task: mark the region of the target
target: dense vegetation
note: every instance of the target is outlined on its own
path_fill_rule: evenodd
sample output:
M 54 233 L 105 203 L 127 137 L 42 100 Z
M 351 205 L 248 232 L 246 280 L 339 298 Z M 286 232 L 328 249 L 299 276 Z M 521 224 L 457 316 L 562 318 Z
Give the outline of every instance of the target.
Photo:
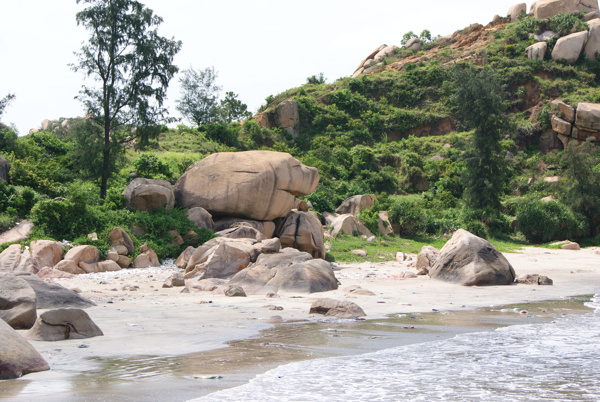
M 105 197 L 98 196 L 99 175 L 86 160 L 93 160 L 86 152 L 98 152 L 89 139 L 103 134 L 93 120 L 82 120 L 58 129 L 18 137 L 11 127 L 0 127 L 0 155 L 11 162 L 10 182 L 0 184 L 0 230 L 10 227 L 16 220 L 30 216 L 36 224 L 35 236 L 84 242 L 89 232 L 103 233 L 116 224 L 125 227 L 144 226 L 147 234 L 135 240 L 153 243 L 161 257 L 176 256 L 181 248 L 171 246 L 167 231 L 175 229 L 184 234 L 191 229 L 181 210 L 149 214 L 125 211 L 120 195 L 135 172 L 138 176 L 176 180 L 190 164 L 213 152 L 261 149 L 289 152 L 304 163 L 318 168 L 322 179 L 316 192 L 306 197 L 316 212 L 333 211 L 348 196 L 375 192 L 380 202 L 360 216 L 370 228 L 376 228 L 376 211 L 386 210 L 403 237 L 427 236 L 442 237 L 461 227 L 481 236 L 539 243 L 570 238 L 593 244 L 600 243 L 600 155 L 595 145 L 588 143 L 545 154 L 540 153 L 539 138 L 549 127 L 550 100 L 560 97 L 574 106 L 579 102 L 600 102 L 600 61 L 580 59 L 574 66 L 553 60 L 537 61 L 527 60 L 525 48 L 536 42 L 532 35 L 550 29 L 563 35 L 586 28 L 581 15 L 560 15 L 547 21 L 525 17 L 513 23 L 501 22 L 485 33 L 487 45 L 475 51 L 453 47 L 453 38 L 431 39 L 419 53 L 402 49 L 370 73 L 328 84 L 322 75 L 309 77 L 305 85 L 268 98 L 261 111 L 271 114 L 282 100 L 291 99 L 298 103 L 300 116 L 299 135 L 294 139 L 281 128 L 263 128 L 253 119 L 235 123 L 236 118 L 197 118 L 199 126 L 155 127 L 145 141 L 136 140 L 131 126 L 125 124 L 113 133 L 124 144 L 112 160 L 114 174 L 108 179 Z M 562 176 L 560 181 L 543 180 L 550 176 Z M 549 40 L 549 53 L 557 38 Z M 240 102 L 232 92 L 230 101 Z M 553 201 L 539 201 L 552 195 Z M 50 202 L 60 196 L 64 201 Z M 214 109 L 208 115 L 220 115 Z

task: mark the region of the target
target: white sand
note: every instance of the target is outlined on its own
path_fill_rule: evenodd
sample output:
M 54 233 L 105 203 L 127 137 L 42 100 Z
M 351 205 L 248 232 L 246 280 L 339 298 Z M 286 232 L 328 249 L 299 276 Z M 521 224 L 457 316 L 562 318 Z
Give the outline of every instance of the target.
M 336 264 L 336 275 L 341 284 L 339 290 L 309 295 L 282 294 L 275 298 L 256 296 L 230 298 L 210 292 L 194 293 L 181 293 L 182 288 L 162 289 L 162 282 L 173 273 L 173 269 L 146 269 L 77 276 L 71 279 L 55 280 L 67 288 L 80 288 L 84 296 L 94 301 L 98 306 L 85 310 L 104 332 L 104 337 L 56 342 L 32 342 L 45 356 L 49 356 L 54 348 L 73 349 L 82 343 L 90 347 L 76 350 L 76 358 L 139 355 L 152 355 L 163 356 L 190 353 L 221 347 L 225 341 L 245 338 L 268 326 L 274 316 L 279 316 L 284 320 L 320 320 L 324 316 L 308 315 L 310 304 L 315 300 L 322 297 L 353 301 L 363 308 L 369 318 L 379 318 L 396 313 L 420 312 L 469 309 L 525 302 L 548 300 L 600 292 L 600 249 L 594 248 L 575 251 L 527 248 L 520 254 L 505 254 L 518 275 L 535 273 L 547 276 L 554 280 L 554 286 L 515 285 L 511 286 L 465 287 L 420 277 L 413 279 L 400 279 L 401 272 L 414 270 L 408 267 L 408 262 Z M 344 289 L 355 284 L 373 292 L 375 296 L 350 295 Z M 270 310 L 267 306 L 284 307 L 281 311 Z M 133 286 L 140 286 L 136 291 L 122 290 Z M 64 360 L 64 349 L 60 355 Z

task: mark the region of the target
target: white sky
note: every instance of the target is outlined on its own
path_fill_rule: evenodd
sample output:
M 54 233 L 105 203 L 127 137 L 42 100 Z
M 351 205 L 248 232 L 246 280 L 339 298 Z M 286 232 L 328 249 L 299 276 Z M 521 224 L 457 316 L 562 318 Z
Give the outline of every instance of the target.
M 219 72 L 218 83 L 226 91 L 232 91 L 255 112 L 267 96 L 304 84 L 309 76 L 323 72 L 328 82 L 351 75 L 362 59 L 380 44 L 399 45 L 403 34 L 409 31 L 418 33 L 427 28 L 434 35 L 448 35 L 473 23 L 487 24 L 495 14 L 504 15 L 519 0 L 429 0 L 425 2 L 397 0 L 220 0 L 140 0 L 165 20 L 159 29 L 163 36 L 183 41 L 182 49 L 176 56 L 175 63 L 181 70 L 191 66 L 197 69 L 213 66 Z M 26 135 L 31 128 L 39 128 L 42 120 L 84 115 L 83 107 L 75 98 L 83 82 L 83 75 L 70 70 L 68 64 L 76 61 L 74 54 L 88 37 L 86 30 L 76 25 L 75 14 L 85 7 L 74 0 L 1 0 L 0 8 L 0 98 L 11 92 L 17 96 L 2 116 L 3 123 L 16 125 L 20 135 Z M 179 94 L 177 75 L 171 82 L 167 104 L 172 115 L 180 117 L 174 106 Z

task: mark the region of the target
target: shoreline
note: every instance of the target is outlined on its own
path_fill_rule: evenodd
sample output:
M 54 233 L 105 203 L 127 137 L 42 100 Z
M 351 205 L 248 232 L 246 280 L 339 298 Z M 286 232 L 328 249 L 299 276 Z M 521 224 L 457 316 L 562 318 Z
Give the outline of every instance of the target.
M 534 286 L 522 285 L 469 288 L 431 280 L 426 277 L 401 280 L 399 273 L 409 270 L 406 263 L 389 262 L 385 263 L 336 264 L 336 275 L 341 283 L 339 290 L 302 296 L 282 294 L 277 299 L 258 296 L 231 298 L 206 292 L 184 294 L 180 288 L 162 289 L 162 281 L 174 271 L 167 269 L 129 270 L 106 274 L 93 274 L 59 281 L 63 286 L 79 288 L 99 305 L 86 310 L 104 332 L 104 337 L 56 342 L 31 342 L 51 365 L 51 371 L 27 375 L 19 379 L 0 382 L 0 396 L 9 395 L 15 399 L 52 401 L 68 398 L 79 400 L 145 400 L 139 388 L 151 398 L 161 391 L 178 400 L 193 399 L 217 390 L 241 384 L 261 372 L 292 361 L 346 354 L 364 353 L 396 346 L 435 340 L 437 336 L 450 337 L 458 333 L 494 329 L 505 325 L 526 324 L 552 319 L 548 307 L 537 307 L 537 301 L 547 306 L 570 296 L 593 294 L 600 290 L 600 258 L 597 248 L 578 251 L 550 250 L 530 248 L 519 254 L 505 254 L 518 274 L 535 273 L 548 276 L 554 280 L 554 286 Z M 329 320 L 307 314 L 312 301 L 322 297 L 354 301 L 368 313 L 365 321 Z M 494 312 L 497 306 L 511 305 L 529 302 L 527 309 L 546 309 L 547 313 L 523 314 L 514 311 Z M 375 296 L 348 294 L 343 289 L 357 285 L 374 292 Z M 428 328 L 420 318 L 431 316 L 442 320 Z M 416 325 L 396 319 L 394 315 L 417 317 Z M 268 306 L 278 306 L 284 310 L 270 310 Z M 139 285 L 136 291 L 127 290 Z

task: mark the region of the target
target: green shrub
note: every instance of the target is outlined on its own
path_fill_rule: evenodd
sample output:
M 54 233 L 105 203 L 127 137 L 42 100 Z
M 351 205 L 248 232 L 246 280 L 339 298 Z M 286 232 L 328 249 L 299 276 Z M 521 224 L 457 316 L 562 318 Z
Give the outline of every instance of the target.
M 389 219 L 391 223 L 397 223 L 400 227 L 400 235 L 409 236 L 418 234 L 425 231 L 424 212 L 424 200 L 414 197 L 400 197 L 391 204 Z
M 554 240 L 561 240 L 577 238 L 585 234 L 587 230 L 585 219 L 580 215 L 573 212 L 566 206 L 556 201 L 544 202 L 538 200 L 526 202 L 517 207 L 516 221 L 518 230 L 523 234 L 528 241 L 535 242 L 546 242 Z
M 37 203 L 31 211 L 31 218 L 34 224 L 34 229 L 37 236 L 44 237 L 48 237 L 58 240 L 72 240 L 83 235 L 94 232 L 101 232 L 106 223 L 107 216 L 101 208 L 95 207 L 69 201 L 44 200 Z
M 151 179 L 158 178 L 172 178 L 172 173 L 168 165 L 160 161 L 158 157 L 152 154 L 143 153 L 134 163 L 134 166 L 138 175 L 142 177 Z

